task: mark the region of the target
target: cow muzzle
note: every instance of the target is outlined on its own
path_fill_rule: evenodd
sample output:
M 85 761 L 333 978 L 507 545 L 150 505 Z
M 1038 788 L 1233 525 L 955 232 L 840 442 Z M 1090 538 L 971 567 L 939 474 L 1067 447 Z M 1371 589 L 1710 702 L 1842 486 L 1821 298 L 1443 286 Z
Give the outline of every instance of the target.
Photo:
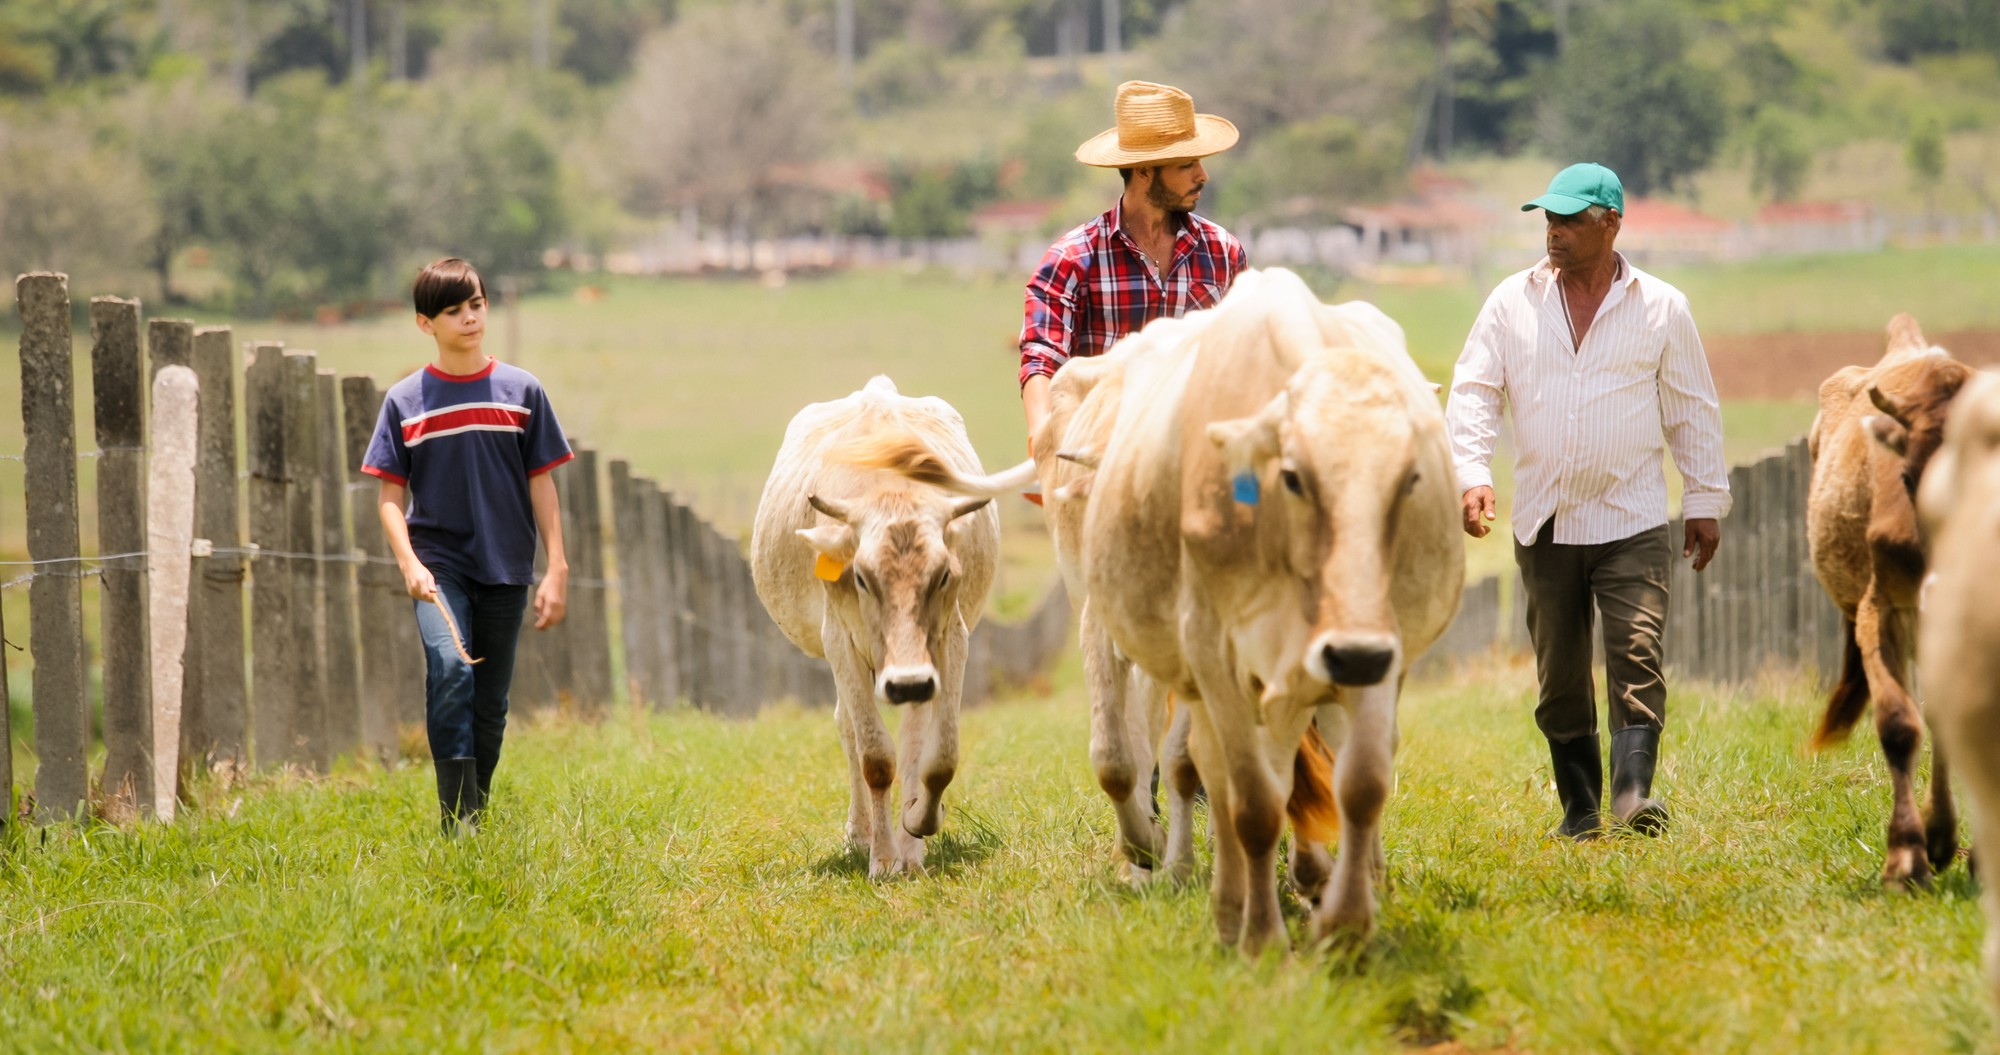
M 1336 686 L 1363 687 L 1379 683 L 1386 677 L 1396 658 L 1397 641 L 1390 635 L 1326 633 L 1316 638 L 1309 649 L 1305 665 L 1308 675 Z
M 893 705 L 927 703 L 937 695 L 938 675 L 934 666 L 926 664 L 919 666 L 897 666 L 885 668 L 876 679 L 876 691 L 880 698 Z

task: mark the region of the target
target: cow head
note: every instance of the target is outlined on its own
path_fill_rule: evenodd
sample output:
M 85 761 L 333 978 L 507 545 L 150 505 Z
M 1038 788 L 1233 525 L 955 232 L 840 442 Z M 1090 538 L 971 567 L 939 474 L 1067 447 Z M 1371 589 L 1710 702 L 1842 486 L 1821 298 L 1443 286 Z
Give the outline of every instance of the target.
M 1286 570 L 1304 584 L 1305 617 L 1312 627 L 1302 665 L 1309 678 L 1324 684 L 1359 687 L 1380 683 L 1398 663 L 1400 636 L 1390 591 L 1397 518 L 1419 482 L 1419 423 L 1411 413 L 1411 396 L 1386 364 L 1367 354 L 1334 352 L 1306 363 L 1290 378 L 1285 389 L 1250 417 L 1212 424 L 1207 431 L 1230 474 L 1252 473 L 1260 480 L 1260 501 L 1282 507 L 1260 516 L 1260 537 L 1279 550 Z
M 1946 421 L 1953 401 L 1971 373 L 1970 368 L 1940 352 L 1909 359 L 1889 369 L 1868 388 L 1868 397 L 1881 414 L 1863 418 L 1861 424 L 1875 441 L 1902 462 L 1900 476 L 1907 494 L 1913 499 L 1930 460 L 1943 442 Z
M 850 505 L 814 494 L 807 499 L 814 508 L 834 522 L 797 532 L 816 551 L 842 569 L 827 585 L 828 601 L 868 653 L 875 673 L 875 695 L 890 704 L 927 703 L 939 692 L 940 677 L 933 658 L 942 646 L 944 632 L 959 616 L 956 604 L 960 566 L 948 543 L 956 520 L 989 504 L 990 498 L 950 499 L 934 492 L 890 491 Z
M 1920 523 L 1926 537 L 1935 540 L 1941 528 L 1962 505 L 1972 509 L 1990 509 L 2000 493 L 2000 415 L 2000 376 L 1974 371 L 1957 397 L 1943 443 L 1925 472 L 1916 497 Z

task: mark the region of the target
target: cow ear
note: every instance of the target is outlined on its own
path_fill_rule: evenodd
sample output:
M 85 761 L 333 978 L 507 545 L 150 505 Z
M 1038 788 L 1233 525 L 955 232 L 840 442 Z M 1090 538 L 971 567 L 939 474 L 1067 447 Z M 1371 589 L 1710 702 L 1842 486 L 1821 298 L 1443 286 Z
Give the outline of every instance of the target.
M 1248 417 L 1211 423 L 1207 428 L 1207 436 L 1218 449 L 1227 474 L 1231 476 L 1254 471 L 1259 465 L 1277 456 L 1280 448 L 1279 425 L 1288 410 L 1289 401 L 1287 393 L 1281 392 L 1256 414 Z
M 1873 441 L 1899 457 L 1905 456 L 1907 445 L 1907 430 L 1898 422 L 1887 414 L 1869 415 L 1861 420 L 1860 425 Z
M 795 533 L 817 552 L 843 565 L 852 563 L 857 549 L 857 541 L 855 531 L 845 524 L 831 524 L 808 529 L 800 529 Z
M 1908 428 L 1909 422 L 1907 413 L 1895 398 L 1880 388 L 1879 384 L 1871 383 L 1867 390 L 1870 401 L 1876 408 L 1904 427 Z

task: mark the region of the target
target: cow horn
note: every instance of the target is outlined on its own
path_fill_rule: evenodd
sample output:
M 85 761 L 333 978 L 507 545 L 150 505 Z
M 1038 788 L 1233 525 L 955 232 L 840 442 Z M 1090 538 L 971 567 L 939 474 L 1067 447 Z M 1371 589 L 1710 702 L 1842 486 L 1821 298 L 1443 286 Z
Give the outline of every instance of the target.
M 1893 419 L 1899 424 L 1908 427 L 1909 423 L 1904 412 L 1894 399 L 1880 388 L 1879 384 L 1871 383 L 1868 388 L 1867 393 L 1872 404 L 1879 410 Z
M 991 497 L 973 497 L 960 500 L 953 505 L 950 520 L 954 520 L 987 506 L 992 501 Z
M 1073 451 L 1060 451 L 1056 454 L 1058 459 L 1070 462 L 1092 470 L 1099 469 L 1102 456 L 1101 452 L 1072 450 Z
M 814 509 L 827 516 L 844 523 L 848 522 L 848 511 L 845 506 L 831 499 L 821 497 L 815 493 L 808 496 L 808 502 Z

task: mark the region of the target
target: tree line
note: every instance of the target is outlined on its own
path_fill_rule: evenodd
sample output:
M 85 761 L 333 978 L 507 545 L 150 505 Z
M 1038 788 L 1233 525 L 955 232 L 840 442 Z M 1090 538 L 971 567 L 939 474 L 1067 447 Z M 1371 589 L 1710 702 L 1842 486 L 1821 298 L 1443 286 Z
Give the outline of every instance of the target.
M 997 198 L 1063 198 L 1089 180 L 1068 151 L 1106 123 L 1111 75 L 1171 80 L 1241 126 L 1245 138 L 1209 207 L 1238 223 L 1330 219 L 1343 204 L 1396 195 L 1414 165 L 1481 155 L 1589 156 L 1617 167 L 1634 193 L 1673 193 L 1718 161 L 1744 164 L 1765 199 L 1796 197 L 1820 151 L 1855 136 L 1900 139 L 1913 179 L 1934 184 L 1945 176 L 1944 136 L 2000 118 L 2000 0 L 353 0 L 0 0 L 0 268 L 54 267 L 116 283 L 149 273 L 161 296 L 252 313 L 386 296 L 412 261 L 449 250 L 505 272 L 533 273 L 551 246 L 597 253 L 663 221 L 748 235 L 818 231 L 929 237 L 963 234 L 970 211 Z M 991 135 L 955 153 L 904 149 L 884 129 L 948 125 L 952 113 L 992 115 Z M 878 174 L 881 192 L 825 176 L 828 160 Z

